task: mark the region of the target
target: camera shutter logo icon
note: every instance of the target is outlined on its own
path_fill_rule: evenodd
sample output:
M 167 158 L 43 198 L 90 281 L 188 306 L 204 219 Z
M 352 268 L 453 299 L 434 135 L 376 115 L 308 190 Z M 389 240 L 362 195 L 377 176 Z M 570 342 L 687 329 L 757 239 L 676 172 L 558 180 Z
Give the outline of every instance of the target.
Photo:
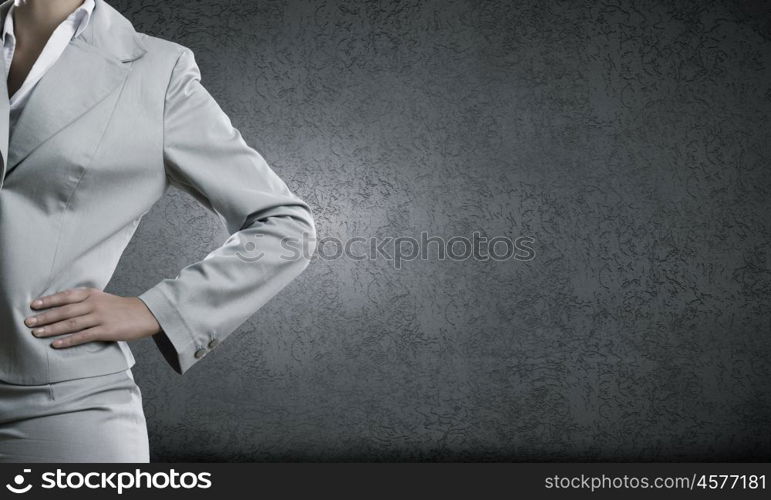
M 32 488 L 32 484 L 24 485 L 26 479 L 23 474 L 16 474 L 13 479 L 13 484 L 6 484 L 6 488 L 13 493 L 17 494 L 26 493 Z M 31 469 L 24 469 L 23 472 L 27 473 L 31 472 Z

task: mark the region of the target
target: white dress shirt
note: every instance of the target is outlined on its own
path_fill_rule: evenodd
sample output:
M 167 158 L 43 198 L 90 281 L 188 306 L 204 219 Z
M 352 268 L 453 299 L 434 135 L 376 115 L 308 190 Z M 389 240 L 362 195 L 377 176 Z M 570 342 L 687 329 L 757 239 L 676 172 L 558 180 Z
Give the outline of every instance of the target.
M 95 4 L 93 0 L 86 0 L 74 11 L 55 29 L 20 87 L 10 98 L 10 109 L 9 124 L 12 129 L 28 98 L 34 87 L 61 55 L 71 40 L 81 34 L 88 24 Z M 16 44 L 13 16 L 15 8 L 26 0 L 14 0 L 14 4 L 9 9 L 6 16 L 2 34 L 3 54 L 6 71 L 5 78 L 7 79 L 13 58 Z

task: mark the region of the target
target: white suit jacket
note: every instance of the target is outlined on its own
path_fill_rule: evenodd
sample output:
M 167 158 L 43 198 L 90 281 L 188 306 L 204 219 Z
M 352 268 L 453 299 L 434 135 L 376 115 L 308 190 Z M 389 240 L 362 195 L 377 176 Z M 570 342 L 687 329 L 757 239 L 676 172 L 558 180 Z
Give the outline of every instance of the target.
M 172 184 L 186 191 L 221 218 L 231 236 L 207 257 L 182 269 L 176 277 L 166 277 L 139 296 L 157 319 L 163 331 L 152 337 L 168 363 L 181 375 L 206 355 L 307 266 L 316 231 L 309 206 L 290 191 L 257 151 L 248 146 L 201 82 L 192 51 L 178 44 L 136 32 L 130 22 L 103 0 L 97 0 L 88 28 L 73 40 L 33 90 L 9 138 L 7 83 L 0 78 L 0 309 L 0 381 L 29 385 L 111 373 L 134 366 L 135 360 L 126 342 L 92 342 L 68 348 L 51 348 L 52 338 L 35 338 L 22 321 L 33 312 L 28 305 L 34 298 L 74 287 L 105 288 L 139 222 Z M 13 0 L 0 4 L 1 24 Z

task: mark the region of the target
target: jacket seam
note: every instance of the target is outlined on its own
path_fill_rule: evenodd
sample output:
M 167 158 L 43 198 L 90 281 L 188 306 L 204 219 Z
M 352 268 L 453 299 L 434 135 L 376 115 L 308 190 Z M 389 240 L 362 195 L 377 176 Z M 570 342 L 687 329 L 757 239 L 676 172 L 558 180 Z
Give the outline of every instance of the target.
M 170 182 L 168 173 L 165 167 L 166 136 L 166 111 L 169 91 L 179 62 L 186 49 L 183 47 L 180 51 L 171 70 L 164 94 L 164 97 L 162 109 L 162 146 L 161 150 L 162 154 L 162 162 L 165 175 Z
M 49 287 L 54 278 L 54 274 L 61 244 L 61 239 L 64 232 L 64 216 L 70 209 L 74 197 L 78 189 L 95 158 L 101 149 L 104 137 L 111 123 L 118 106 L 118 101 L 124 90 L 128 78 L 128 74 L 122 84 L 117 96 L 116 102 L 112 109 L 104 127 L 97 141 L 97 146 L 92 152 L 88 162 L 83 166 L 83 170 L 78 178 L 76 183 L 67 199 L 63 210 L 59 217 L 60 222 L 57 237 L 57 242 L 49 271 L 49 280 L 45 287 Z

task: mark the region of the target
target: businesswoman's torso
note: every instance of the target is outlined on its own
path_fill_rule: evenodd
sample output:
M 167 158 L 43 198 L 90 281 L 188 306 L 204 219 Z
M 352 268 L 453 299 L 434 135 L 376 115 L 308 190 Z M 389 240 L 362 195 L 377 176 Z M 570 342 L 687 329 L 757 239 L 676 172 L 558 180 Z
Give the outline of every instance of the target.
M 164 169 L 157 166 L 162 154 L 164 93 L 179 50 L 171 43 L 132 33 L 132 27 L 106 4 L 100 4 L 85 32 L 72 42 L 34 88 L 10 133 L 0 197 L 0 379 L 27 385 L 112 372 L 133 366 L 134 359 L 125 343 L 90 343 L 63 350 L 52 350 L 49 339 L 34 338 L 23 323 L 33 298 L 77 286 L 104 288 L 108 282 L 139 221 L 164 192 Z M 113 38 L 98 40 L 93 26 L 110 22 Z M 7 103 L 7 88 L 3 100 Z
M 309 206 L 289 190 L 256 150 L 250 148 L 202 84 L 192 52 L 179 44 L 136 32 L 130 22 L 103 0 L 95 0 L 89 22 L 80 35 L 75 37 L 32 89 L 14 125 L 9 132 L 9 104 L 5 79 L 0 82 L 0 343 L 0 380 L 20 384 L 38 384 L 123 371 L 135 362 L 126 342 L 91 342 L 64 349 L 50 348 L 50 339 L 33 337 L 23 322 L 32 299 L 75 287 L 105 288 L 139 222 L 172 184 L 187 192 L 220 217 L 231 237 L 203 259 L 184 267 L 176 277 L 163 279 L 139 296 L 158 320 L 163 333 L 152 336 L 167 362 L 180 375 L 193 366 L 307 267 L 315 242 L 315 228 Z M 0 4 L 0 23 L 4 22 L 12 0 Z M 286 243 L 303 241 L 301 252 Z

